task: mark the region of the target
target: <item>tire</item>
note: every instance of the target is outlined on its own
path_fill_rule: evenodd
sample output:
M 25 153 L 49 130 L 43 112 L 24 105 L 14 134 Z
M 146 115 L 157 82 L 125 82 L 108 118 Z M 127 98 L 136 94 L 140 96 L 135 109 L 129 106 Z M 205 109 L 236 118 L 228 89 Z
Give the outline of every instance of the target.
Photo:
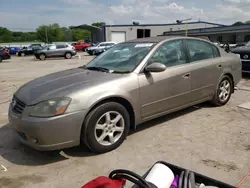
M 128 134 L 130 125 L 130 119 L 129 114 L 124 106 L 118 103 L 113 102 L 109 102 L 100 105 L 90 112 L 85 119 L 82 130 L 81 141 L 95 153 L 105 153 L 115 149 L 121 145 L 125 139 Z M 115 118 L 117 118 L 117 123 L 114 122 Z M 110 117 L 111 120 L 109 121 L 107 117 Z M 98 122 L 99 126 L 96 126 Z
M 2 62 L 2 57 L 0 55 L 0 62 Z
M 21 56 L 24 57 L 25 55 L 25 53 L 21 53 Z
M 96 55 L 96 51 L 94 50 L 93 49 L 92 55 Z
M 84 52 L 86 52 L 86 47 L 81 50 Z
M 46 58 L 45 54 L 40 54 L 39 57 L 40 60 L 45 60 Z
M 225 75 L 221 78 L 221 79 L 218 85 L 215 93 L 211 102 L 213 104 L 216 106 L 222 106 L 226 104 L 230 99 L 231 95 L 233 91 L 233 82 L 231 78 L 229 76 Z
M 66 52 L 68 53 L 65 53 L 65 59 L 71 59 L 72 58 L 72 54 L 70 52 Z

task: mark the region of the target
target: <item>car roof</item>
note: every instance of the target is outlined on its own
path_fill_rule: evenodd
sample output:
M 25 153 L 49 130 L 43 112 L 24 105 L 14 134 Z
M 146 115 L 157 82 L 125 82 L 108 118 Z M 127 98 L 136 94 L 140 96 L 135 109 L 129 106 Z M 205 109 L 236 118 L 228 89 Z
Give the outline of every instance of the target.
M 159 36 L 157 37 L 152 37 L 144 38 L 140 38 L 124 42 L 127 43 L 158 43 L 164 40 L 169 39 L 180 38 L 176 36 Z
M 112 41 L 107 41 L 109 42 L 100 42 L 100 44 L 111 43 L 116 43 Z
M 207 40 L 202 39 L 198 37 L 193 37 L 177 36 L 156 36 L 158 37 L 154 37 L 142 38 L 136 39 L 124 42 L 127 43 L 158 43 L 165 40 L 178 39 L 194 39 L 198 40 L 207 41 Z

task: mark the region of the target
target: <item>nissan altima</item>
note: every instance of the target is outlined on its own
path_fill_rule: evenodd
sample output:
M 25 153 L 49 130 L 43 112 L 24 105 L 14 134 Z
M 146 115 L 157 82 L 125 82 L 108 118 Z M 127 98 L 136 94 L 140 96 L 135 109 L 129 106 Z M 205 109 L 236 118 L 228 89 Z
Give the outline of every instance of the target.
M 221 106 L 226 104 L 241 78 L 241 62 L 239 56 L 227 53 L 208 41 L 196 38 L 163 36 L 165 37 L 157 37 L 138 39 L 118 44 L 94 59 L 84 66 L 55 73 L 33 80 L 19 88 L 14 94 L 9 110 L 9 119 L 10 125 L 23 143 L 38 150 L 55 150 L 84 144 L 95 152 L 102 153 L 110 151 L 121 145 L 131 129 L 136 129 L 138 124 L 202 102 L 209 101 L 216 106 Z

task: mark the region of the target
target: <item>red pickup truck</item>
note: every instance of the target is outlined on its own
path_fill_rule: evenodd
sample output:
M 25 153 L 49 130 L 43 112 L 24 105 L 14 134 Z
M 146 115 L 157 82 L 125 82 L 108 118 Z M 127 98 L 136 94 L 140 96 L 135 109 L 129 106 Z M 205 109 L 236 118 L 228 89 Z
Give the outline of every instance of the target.
M 90 43 L 75 43 L 71 45 L 74 46 L 77 51 L 85 51 L 85 49 L 92 46 Z

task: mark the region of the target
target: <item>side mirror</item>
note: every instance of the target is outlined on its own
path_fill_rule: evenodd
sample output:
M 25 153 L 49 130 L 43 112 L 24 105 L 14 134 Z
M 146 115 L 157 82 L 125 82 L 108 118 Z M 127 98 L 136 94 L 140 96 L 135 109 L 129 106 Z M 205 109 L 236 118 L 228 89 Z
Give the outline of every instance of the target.
M 47 50 L 50 50 L 50 48 L 47 48 Z
M 166 66 L 163 64 L 158 62 L 154 62 L 156 63 L 153 63 L 145 67 L 145 70 L 148 72 L 162 72 L 166 70 Z

